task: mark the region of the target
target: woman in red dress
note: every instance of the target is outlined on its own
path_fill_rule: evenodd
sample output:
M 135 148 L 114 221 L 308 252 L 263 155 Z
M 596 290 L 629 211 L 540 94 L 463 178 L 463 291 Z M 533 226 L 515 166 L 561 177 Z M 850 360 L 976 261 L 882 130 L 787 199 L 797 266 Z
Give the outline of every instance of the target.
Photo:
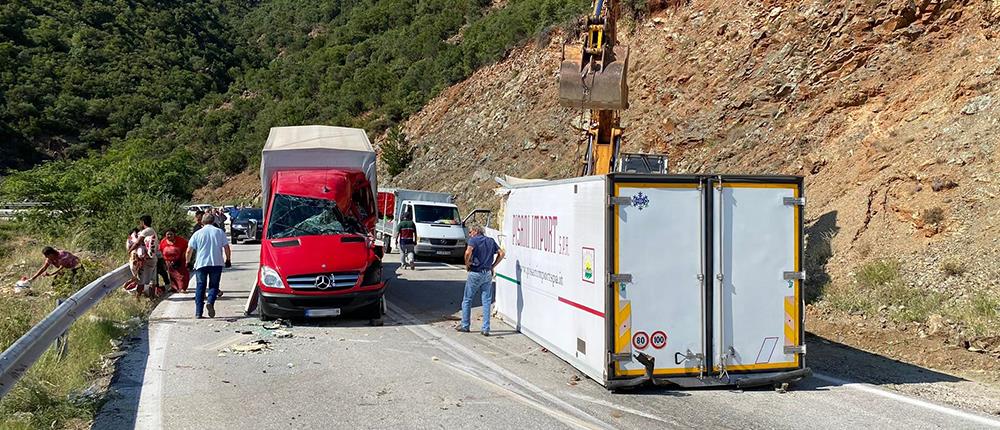
M 159 247 L 165 261 L 168 274 L 171 280 L 171 289 L 175 292 L 182 292 L 186 293 L 190 275 L 187 265 L 186 258 L 186 252 L 188 248 L 188 241 L 179 235 L 172 229 L 169 229 L 165 232 L 164 239 L 160 242 Z

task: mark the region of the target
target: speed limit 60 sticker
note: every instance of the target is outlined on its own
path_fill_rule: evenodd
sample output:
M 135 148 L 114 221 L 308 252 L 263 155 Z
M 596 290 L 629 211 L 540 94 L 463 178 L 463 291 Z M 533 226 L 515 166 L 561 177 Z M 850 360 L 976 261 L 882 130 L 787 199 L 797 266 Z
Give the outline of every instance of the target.
M 632 344 L 635 349 L 642 350 L 646 348 L 649 344 L 650 339 L 648 333 L 641 331 L 637 331 L 632 338 Z

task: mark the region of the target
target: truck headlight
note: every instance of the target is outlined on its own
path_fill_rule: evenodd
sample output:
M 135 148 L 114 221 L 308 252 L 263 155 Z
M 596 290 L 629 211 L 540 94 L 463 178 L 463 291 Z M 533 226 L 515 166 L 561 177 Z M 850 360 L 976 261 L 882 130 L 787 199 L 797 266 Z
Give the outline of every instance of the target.
M 286 288 L 280 276 L 277 271 L 271 268 L 266 266 L 262 266 L 260 272 L 260 279 L 262 285 L 270 288 L 282 289 Z
M 426 238 L 420 238 L 419 241 L 419 243 L 427 243 L 429 244 L 431 242 L 430 239 Z

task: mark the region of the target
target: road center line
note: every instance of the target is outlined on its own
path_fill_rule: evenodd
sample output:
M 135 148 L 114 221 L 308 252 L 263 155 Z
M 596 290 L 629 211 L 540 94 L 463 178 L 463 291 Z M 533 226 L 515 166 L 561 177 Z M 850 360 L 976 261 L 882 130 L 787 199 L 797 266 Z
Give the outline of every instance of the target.
M 1000 428 L 1000 421 L 948 407 L 909 397 L 895 393 L 867 384 L 851 382 L 834 377 L 817 373 L 812 374 L 818 379 L 837 385 L 858 390 L 930 410 L 995 428 Z
M 591 415 L 496 364 L 484 356 L 449 338 L 439 331 L 394 304 L 386 302 L 387 308 L 399 317 L 410 324 L 404 327 L 420 337 L 444 343 L 448 348 L 443 350 L 461 362 L 466 359 L 472 360 L 490 371 L 494 372 L 530 393 L 538 396 L 560 407 L 577 418 L 587 423 L 591 427 L 611 429 L 609 425 Z

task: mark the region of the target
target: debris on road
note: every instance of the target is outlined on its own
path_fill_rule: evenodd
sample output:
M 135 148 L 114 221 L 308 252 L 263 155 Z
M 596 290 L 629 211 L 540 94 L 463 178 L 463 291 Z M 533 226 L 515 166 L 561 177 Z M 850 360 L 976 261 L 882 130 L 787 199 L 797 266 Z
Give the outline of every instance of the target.
M 252 335 L 254 331 L 250 330 L 235 330 L 236 333 L 246 335 Z
M 229 348 L 232 352 L 237 353 L 243 353 L 243 354 L 255 352 L 259 352 L 270 349 L 269 342 L 265 340 L 260 339 L 251 342 L 234 344 Z
M 282 328 L 291 328 L 292 324 L 286 320 L 278 319 L 277 320 L 270 322 L 265 323 L 262 325 L 264 329 L 270 330 L 274 330 Z
M 443 318 L 444 320 L 451 321 L 461 321 L 461 317 L 453 315 L 444 315 Z
M 282 329 L 278 329 L 273 332 L 274 336 L 277 338 L 289 338 L 293 337 L 293 333 L 289 331 Z

